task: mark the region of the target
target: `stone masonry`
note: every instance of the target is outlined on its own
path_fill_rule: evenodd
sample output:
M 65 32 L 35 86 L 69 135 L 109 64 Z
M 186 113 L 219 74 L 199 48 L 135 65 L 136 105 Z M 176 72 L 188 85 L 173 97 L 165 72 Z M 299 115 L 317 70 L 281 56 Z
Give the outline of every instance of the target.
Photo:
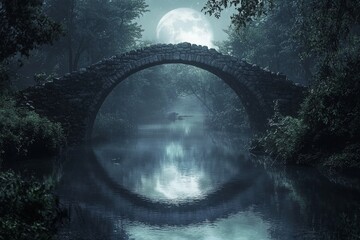
M 283 75 L 270 72 L 261 68 L 231 56 L 222 54 L 213 49 L 188 43 L 174 44 L 160 44 L 151 46 L 106 59 L 88 67 L 81 69 L 77 72 L 73 72 L 47 83 L 25 89 L 20 94 L 19 102 L 54 121 L 60 122 L 64 128 L 68 137 L 69 144 L 79 144 L 90 139 L 94 122 L 98 111 L 105 99 L 115 86 L 134 73 L 153 66 L 173 63 L 190 65 L 204 69 L 216 75 L 229 85 L 236 93 L 242 101 L 247 112 L 252 129 L 256 131 L 262 131 L 266 129 L 267 120 L 273 115 L 275 103 L 283 114 L 292 115 L 296 113 L 303 96 L 305 88 L 294 84 Z

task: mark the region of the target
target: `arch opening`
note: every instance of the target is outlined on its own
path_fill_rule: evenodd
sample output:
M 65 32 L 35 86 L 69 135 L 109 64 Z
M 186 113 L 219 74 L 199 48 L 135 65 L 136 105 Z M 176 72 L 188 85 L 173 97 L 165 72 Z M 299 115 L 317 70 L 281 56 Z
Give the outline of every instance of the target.
M 197 200 L 203 199 L 210 195 L 214 194 L 239 173 L 238 165 L 241 165 L 242 153 L 247 153 L 247 149 L 249 137 L 247 130 L 249 129 L 246 113 L 238 96 L 223 80 L 212 74 L 198 68 L 189 66 L 176 64 L 176 65 L 152 67 L 141 71 L 124 80 L 116 86 L 101 106 L 95 125 L 104 125 L 109 134 L 113 134 L 109 138 L 94 139 L 93 147 L 97 160 L 106 173 L 117 184 L 128 191 L 144 198 L 151 202 L 184 204 Z M 130 118 L 125 127 L 132 123 L 136 124 L 135 133 L 124 133 L 123 129 L 114 134 L 116 127 L 108 124 L 99 124 L 106 114 L 115 111 L 121 117 Z M 218 169 L 220 174 L 213 175 Z M 121 121 L 114 124 L 120 126 Z
M 269 110 L 266 105 L 260 94 L 248 79 L 254 78 L 247 73 L 252 74 L 248 69 L 252 66 L 243 62 L 235 61 L 235 59 L 229 56 L 225 56 L 212 49 L 210 51 L 208 48 L 184 43 L 176 45 L 155 45 L 156 49 L 170 46 L 170 48 L 164 48 L 172 53 L 148 54 L 152 51 L 145 51 L 148 49 L 142 49 L 138 51 L 131 52 L 127 55 L 131 60 L 126 62 L 127 67 L 113 72 L 114 77 L 110 83 L 105 83 L 105 87 L 95 96 L 95 103 L 91 107 L 92 111 L 88 114 L 86 124 L 87 125 L 86 136 L 87 140 L 91 139 L 91 135 L 96 116 L 98 111 L 107 97 L 119 83 L 131 76 L 141 71 L 155 66 L 167 64 L 183 64 L 199 68 L 213 74 L 225 82 L 238 96 L 243 104 L 249 119 L 251 129 L 255 132 L 264 131 Z M 147 56 L 134 57 L 130 57 L 138 52 L 144 53 Z M 185 47 L 196 50 L 184 51 Z M 246 66 L 244 71 L 240 65 Z M 177 52 L 177 47 L 181 48 Z M 247 74 L 241 74 L 243 72 Z
M 200 68 L 182 64 L 165 64 L 157 66 L 151 67 L 137 72 L 122 81 L 116 86 L 112 90 L 106 98 L 99 109 L 94 124 L 92 138 L 106 137 L 105 131 L 109 135 L 113 135 L 117 132 L 126 136 L 136 129 L 136 125 L 154 123 L 167 123 L 178 120 L 183 120 L 192 119 L 199 114 L 203 116 L 202 120 L 210 130 L 249 133 L 250 129 L 248 115 L 245 109 L 242 101 L 234 90 L 224 81 L 217 76 L 207 71 Z M 109 128 L 108 124 L 115 125 Z

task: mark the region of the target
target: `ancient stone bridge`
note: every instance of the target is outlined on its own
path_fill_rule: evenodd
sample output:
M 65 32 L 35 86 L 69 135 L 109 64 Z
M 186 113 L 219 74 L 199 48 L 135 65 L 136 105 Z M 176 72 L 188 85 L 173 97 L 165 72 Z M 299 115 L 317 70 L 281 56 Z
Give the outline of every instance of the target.
M 70 144 L 80 143 L 90 139 L 94 122 L 98 111 L 105 99 L 115 86 L 134 73 L 153 66 L 173 63 L 190 65 L 204 69 L 216 75 L 229 85 L 241 99 L 248 114 L 250 125 L 255 131 L 264 131 L 268 118 L 273 115 L 275 102 L 284 114 L 292 114 L 296 112 L 303 97 L 303 87 L 297 86 L 290 81 L 283 75 L 273 73 L 228 55 L 224 55 L 212 49 L 187 43 L 176 44 L 161 44 L 151 46 L 109 58 L 76 72 L 68 74 L 63 77 L 41 85 L 28 88 L 21 92 L 21 103 L 33 109 L 38 113 L 62 124 L 66 132 Z

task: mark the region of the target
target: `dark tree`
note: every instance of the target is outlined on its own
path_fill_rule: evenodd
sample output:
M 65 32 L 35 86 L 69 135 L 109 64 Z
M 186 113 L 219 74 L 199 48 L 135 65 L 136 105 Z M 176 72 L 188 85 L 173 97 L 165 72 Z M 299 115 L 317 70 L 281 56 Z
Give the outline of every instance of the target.
M 48 18 L 43 11 L 43 0 L 0 0 L 0 34 L 1 38 L 0 43 L 0 62 L 18 53 L 25 56 L 29 56 L 29 52 L 40 45 L 51 43 L 60 36 L 61 30 L 61 26 Z
M 272 13 L 276 9 L 283 9 L 284 6 L 295 10 L 294 14 L 289 16 L 289 21 L 293 21 L 293 26 L 291 30 L 296 37 L 296 40 L 303 43 L 302 51 L 306 54 L 316 54 L 333 53 L 337 51 L 345 39 L 348 39 L 349 35 L 359 33 L 360 15 L 360 1 L 355 1 L 333 0 L 334 1 L 324 0 L 299 0 L 301 1 L 289 0 L 208 0 L 203 10 L 206 14 L 214 15 L 218 18 L 223 10 L 227 8 L 233 8 L 236 12 L 232 17 L 232 23 L 238 31 L 249 23 L 259 19 L 266 20 L 264 17 Z
M 60 61 L 67 65 L 67 71 L 70 72 L 79 68 L 79 65 L 87 65 L 95 62 L 105 57 L 113 55 L 127 50 L 136 43 L 136 41 L 141 37 L 142 27 L 134 21 L 148 10 L 144 0 L 73 0 L 49 0 L 47 3 L 47 11 L 49 15 L 64 26 L 66 34 L 65 38 L 58 42 L 54 48 L 48 49 L 48 53 L 45 61 L 47 61 L 55 56 L 60 56 L 54 62 Z
M 209 15 L 213 15 L 218 18 L 220 17 L 222 11 L 227 8 L 233 8 L 237 11 L 231 18 L 233 25 L 238 29 L 245 26 L 255 18 L 265 15 L 270 10 L 271 10 L 274 5 L 274 0 L 208 0 L 206 4 L 202 10 Z
M 280 72 L 286 74 L 291 80 L 305 84 L 309 83 L 312 77 L 313 71 L 314 56 L 304 53 L 304 42 L 299 39 L 297 33 L 294 29 L 298 29 L 297 19 L 301 18 L 301 12 L 294 2 L 290 1 L 278 1 L 276 6 L 267 15 L 254 20 L 248 23 L 246 27 L 239 29 L 231 27 L 226 32 L 229 36 L 227 41 L 223 42 L 221 46 L 221 51 L 236 56 L 245 60 L 267 68 L 274 72 Z

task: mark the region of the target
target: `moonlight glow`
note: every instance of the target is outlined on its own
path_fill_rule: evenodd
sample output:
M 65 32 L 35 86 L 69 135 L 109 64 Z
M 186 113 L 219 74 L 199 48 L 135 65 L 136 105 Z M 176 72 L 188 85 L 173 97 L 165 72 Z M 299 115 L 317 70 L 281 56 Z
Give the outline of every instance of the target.
M 159 42 L 176 44 L 182 42 L 189 42 L 195 44 L 202 45 L 210 47 L 215 47 L 212 43 L 213 37 L 211 26 L 203 15 L 203 14 L 190 8 L 179 8 L 171 11 L 164 15 L 159 22 L 157 26 L 157 38 Z

